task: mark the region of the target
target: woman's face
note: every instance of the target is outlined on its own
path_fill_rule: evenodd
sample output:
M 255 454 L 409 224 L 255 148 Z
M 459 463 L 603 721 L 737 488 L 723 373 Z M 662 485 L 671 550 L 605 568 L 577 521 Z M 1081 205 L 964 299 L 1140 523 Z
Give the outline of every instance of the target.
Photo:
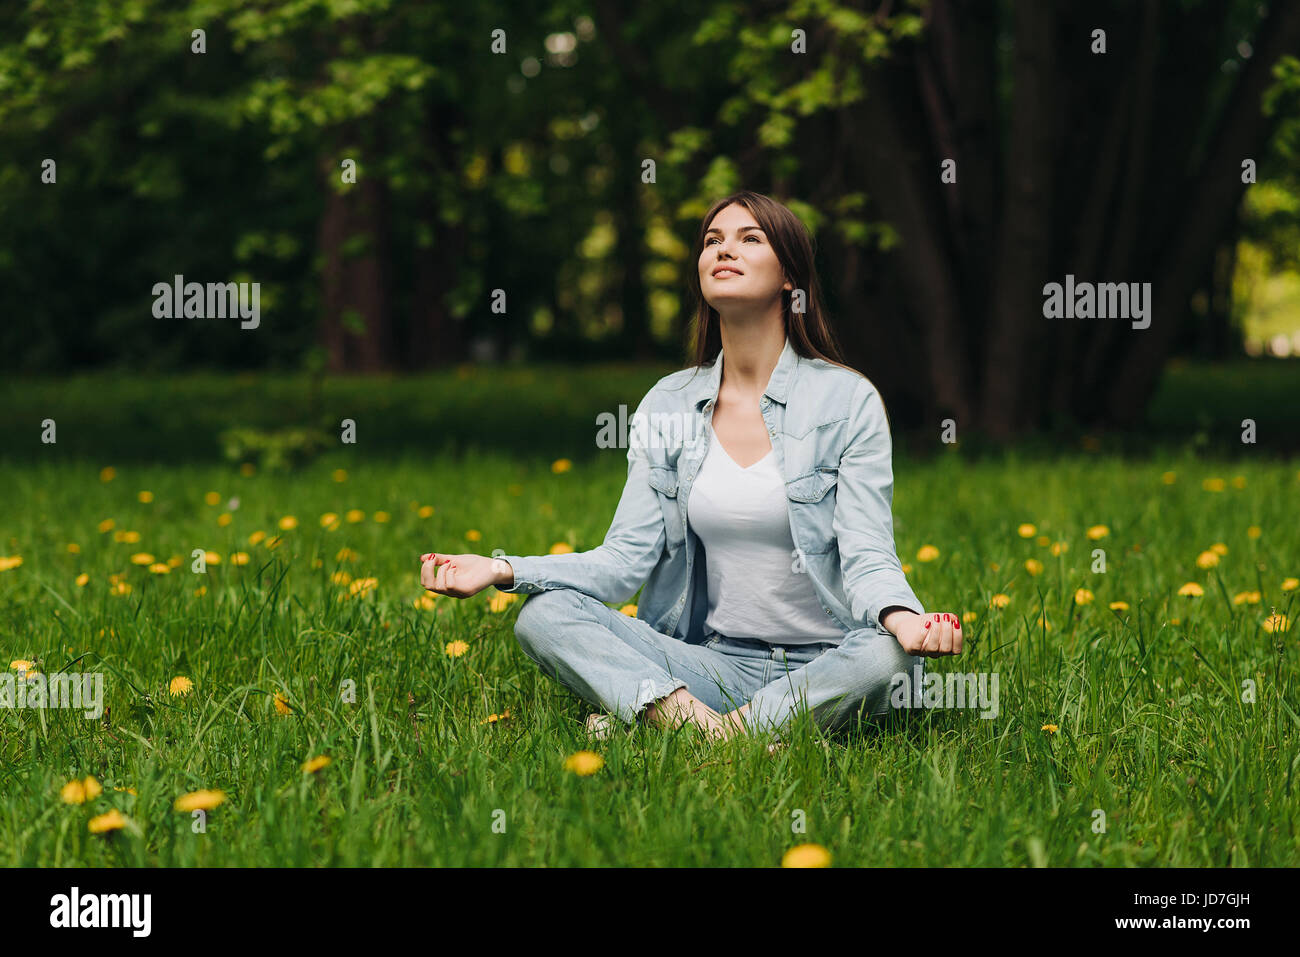
M 737 305 L 762 308 L 774 299 L 779 300 L 782 288 L 794 288 L 785 278 L 782 267 L 766 235 L 748 210 L 740 204 L 734 203 L 722 209 L 714 218 L 704 238 L 704 244 L 698 263 L 700 285 L 704 299 L 720 314 Z

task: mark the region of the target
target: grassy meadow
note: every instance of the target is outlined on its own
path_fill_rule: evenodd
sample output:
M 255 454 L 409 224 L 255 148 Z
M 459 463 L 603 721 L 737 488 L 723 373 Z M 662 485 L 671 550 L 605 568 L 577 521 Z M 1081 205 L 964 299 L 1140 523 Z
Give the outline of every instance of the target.
M 778 865 L 789 848 L 813 842 L 837 865 L 1294 866 L 1300 863 L 1300 628 L 1300 460 L 1296 371 L 1277 363 L 1261 372 L 1174 367 L 1142 434 L 1042 440 L 993 455 L 896 438 L 895 534 L 910 581 L 928 610 L 962 613 L 967 652 L 934 668 L 999 675 L 999 716 L 987 721 L 971 710 L 933 710 L 827 737 L 802 718 L 775 755 L 753 738 L 711 745 L 694 732 L 635 728 L 589 745 L 581 724 L 591 708 L 540 675 L 512 638 L 519 602 L 491 590 L 466 601 L 424 595 L 417 556 L 429 550 L 535 554 L 600 544 L 626 476 L 624 452 L 594 448 L 595 413 L 634 405 L 663 370 L 639 367 L 469 369 L 415 379 L 327 379 L 317 393 L 299 376 L 103 376 L 5 383 L 0 415 L 0 664 L 13 673 L 102 672 L 106 713 L 97 721 L 67 709 L 0 708 L 0 863 L 11 866 L 444 865 Z M 216 435 L 233 424 L 269 428 L 310 418 L 356 420 L 356 445 L 338 444 L 293 472 L 224 460 Z M 567 771 L 565 758 L 590 747 L 602 760 L 593 774 Z M 1259 417 L 1262 446 L 1240 445 L 1240 417 Z M 41 443 L 43 420 L 54 420 L 58 441 Z M 206 572 L 192 571 L 194 549 L 205 551 Z

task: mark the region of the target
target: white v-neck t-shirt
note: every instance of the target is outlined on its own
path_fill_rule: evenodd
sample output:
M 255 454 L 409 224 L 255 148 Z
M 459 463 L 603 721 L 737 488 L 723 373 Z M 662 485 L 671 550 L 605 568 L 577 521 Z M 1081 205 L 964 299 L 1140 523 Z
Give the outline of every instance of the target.
M 797 556 L 790 527 L 785 484 L 777 465 L 774 450 L 748 468 L 740 468 L 714 435 L 690 492 L 687 511 L 689 524 L 701 541 L 705 554 L 708 594 L 706 629 L 729 637 L 758 639 L 782 646 L 830 641 L 838 643 L 845 634 L 823 610 L 811 580 Z

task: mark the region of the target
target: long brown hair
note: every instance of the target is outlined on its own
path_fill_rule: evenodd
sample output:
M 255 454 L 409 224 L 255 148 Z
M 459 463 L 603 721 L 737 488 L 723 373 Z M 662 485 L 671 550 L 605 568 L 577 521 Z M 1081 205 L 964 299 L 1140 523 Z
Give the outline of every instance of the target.
M 694 366 L 700 367 L 715 360 L 721 349 L 720 315 L 703 297 L 697 265 L 703 250 L 707 231 L 720 211 L 734 203 L 748 210 L 765 233 L 793 289 L 805 292 L 805 312 L 794 312 L 791 308 L 793 291 L 782 290 L 783 319 L 786 333 L 794 350 L 804 358 L 820 358 L 848 369 L 828 320 L 814 263 L 814 242 L 805 224 L 787 207 L 765 195 L 743 189 L 715 203 L 703 219 L 694 246 L 689 282 L 696 301 L 696 313 L 687 339 L 693 341 Z

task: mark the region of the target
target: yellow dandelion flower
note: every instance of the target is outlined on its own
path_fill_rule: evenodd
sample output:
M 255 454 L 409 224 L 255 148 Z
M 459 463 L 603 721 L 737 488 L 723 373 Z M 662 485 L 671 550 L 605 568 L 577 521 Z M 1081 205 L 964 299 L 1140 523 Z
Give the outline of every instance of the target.
M 63 803 L 73 805 L 82 805 L 88 800 L 84 780 L 75 779 L 66 783 L 60 790 L 60 797 Z
M 166 564 L 172 569 L 179 567 L 182 563 L 181 557 L 177 555 L 169 557 Z
M 482 534 L 478 529 L 468 529 L 465 534 L 465 538 L 469 541 L 477 542 L 481 540 Z
M 127 820 L 118 809 L 113 809 L 105 813 L 91 818 L 88 823 L 88 831 L 93 834 L 107 833 L 123 829 L 127 826 Z
M 205 503 L 210 506 L 215 506 L 219 504 L 221 500 L 221 497 L 219 493 L 215 491 L 210 491 L 205 494 L 204 499 Z
M 230 555 L 230 561 L 232 565 L 239 566 L 247 565 L 250 560 L 249 554 L 245 552 L 235 552 Z
M 114 529 L 115 525 L 115 520 L 111 519 L 106 519 L 100 522 L 97 527 L 100 533 L 106 533 Z
M 390 521 L 391 517 L 389 512 L 380 510 L 373 513 L 372 520 L 377 523 L 386 523 Z
M 1247 534 L 1248 538 L 1255 539 L 1261 538 L 1262 530 L 1260 526 L 1252 525 L 1247 528 Z
M 266 537 L 266 533 L 262 530 L 258 530 L 248 536 L 248 541 L 250 545 L 256 545 L 263 541 Z
M 932 545 L 926 544 L 919 549 L 916 556 L 917 560 L 923 562 L 929 562 L 938 558 L 940 553 L 938 548 Z
M 132 586 L 128 583 L 124 581 L 117 581 L 110 588 L 110 594 L 120 596 L 132 593 Z
M 519 596 L 515 593 L 498 592 L 492 596 L 489 602 L 489 610 L 494 613 L 500 613 L 505 611 L 508 606 L 518 600 Z
M 283 536 L 278 535 L 265 541 L 265 547 L 269 550 L 275 549 L 281 545 L 283 541 Z
M 331 582 L 336 585 L 343 586 L 347 585 L 352 581 L 352 577 L 350 573 L 346 571 L 341 570 L 333 573 L 330 578 Z
M 1178 594 L 1181 596 L 1192 597 L 1201 597 L 1204 593 L 1202 586 L 1195 582 L 1188 582 L 1179 588 Z
M 567 458 L 556 459 L 552 464 L 551 469 L 553 473 L 558 474 L 569 472 L 573 468 L 573 463 Z
M 138 543 L 141 537 L 139 532 L 131 530 L 121 530 L 114 533 L 114 541 L 131 544 Z
M 1222 541 L 1211 545 L 1209 550 L 1219 556 L 1224 556 L 1228 554 L 1228 547 Z
M 73 543 L 69 543 L 65 546 L 67 552 L 71 554 L 79 554 L 81 551 L 79 544 Z
M 434 514 L 435 510 L 433 506 L 426 505 L 419 508 L 417 514 L 419 518 L 429 518 Z
M 364 521 L 365 515 L 364 511 L 359 509 L 350 509 L 345 514 L 345 519 L 348 523 L 355 524 Z
M 1041 731 L 1045 731 L 1053 735 L 1059 731 L 1059 727 L 1055 724 L 1047 723 L 1040 728 Z
M 194 590 L 194 595 L 197 597 L 203 597 L 207 592 L 207 586 L 200 586 Z
M 244 463 L 240 465 L 240 474 L 245 477 L 250 477 L 255 474 L 255 466 L 251 463 Z
M 78 587 L 84 587 L 89 581 L 89 575 L 83 572 L 76 577 L 75 582 Z
M 22 565 L 23 561 L 22 556 L 11 556 L 9 557 L 0 557 L 0 571 L 7 571 Z
M 1059 556 L 1069 549 L 1068 542 L 1059 541 L 1053 543 L 1050 548 L 1050 551 L 1053 556 Z
M 638 605 L 629 603 L 624 605 L 620 608 L 620 612 L 625 615 L 631 617 L 636 617 L 638 609 Z
M 143 490 L 138 493 L 138 501 L 145 504 L 150 503 L 154 500 L 154 495 L 152 491 L 147 490 Z
M 989 606 L 998 609 L 1004 609 L 1009 605 L 1011 600 L 1009 596 L 1002 593 L 998 593 L 991 596 Z
M 292 708 L 287 697 L 281 692 L 276 692 L 273 698 L 273 704 L 276 711 L 279 715 L 288 715 L 292 713 Z
M 1076 605 L 1084 605 L 1090 603 L 1094 600 L 1094 593 L 1085 588 L 1078 588 L 1074 595 L 1074 601 Z
M 781 862 L 782 868 L 827 868 L 831 866 L 831 856 L 828 850 L 821 845 L 814 843 L 805 843 L 788 849 L 783 855 Z
M 413 601 L 413 605 L 416 609 L 430 611 L 436 610 L 436 605 L 433 594 L 434 593 L 426 592 Z
M 1035 525 L 1031 523 L 1023 523 L 1018 528 L 1018 532 L 1019 536 L 1026 539 L 1034 537 L 1037 533 L 1037 529 Z
M 332 758 L 327 755 L 319 755 L 308 760 L 302 764 L 301 768 L 304 773 L 316 773 L 332 763 Z
M 205 789 L 187 793 L 176 799 L 174 803 L 174 809 L 179 812 L 192 812 L 196 810 L 206 811 L 215 809 L 226 801 L 226 794 L 220 790 L 209 790 Z
M 179 675 L 170 680 L 168 691 L 169 695 L 173 697 L 180 697 L 185 696 L 191 693 L 194 686 L 192 680 L 186 676 Z
M 557 542 L 551 546 L 549 552 L 551 554 L 565 554 L 572 553 L 574 550 L 572 546 L 565 542 Z
M 1027 572 L 1031 575 L 1035 576 L 1039 574 L 1043 571 L 1043 566 L 1041 561 L 1032 558 L 1025 561 L 1024 566 Z
M 1163 483 L 1168 485 L 1176 483 L 1176 473 L 1172 471 L 1167 471 L 1162 474 L 1161 479 Z
M 1042 547 L 1047 547 L 1051 542 L 1050 536 L 1044 535 L 1039 535 L 1035 540 L 1036 544 Z
M 160 575 L 170 573 L 171 569 L 170 566 L 162 562 L 157 562 L 150 565 L 148 570 L 153 574 Z
M 465 654 L 469 649 L 468 643 L 462 640 L 454 640 L 447 643 L 445 647 L 445 654 L 449 657 L 457 658 Z
M 1282 591 L 1290 591 L 1300 587 L 1300 578 L 1292 577 L 1286 577 L 1280 585 Z
M 214 551 L 205 551 L 204 556 L 205 563 L 208 565 L 220 565 L 222 561 L 222 557 L 221 554 Z
M 1089 527 L 1086 532 L 1086 537 L 1090 540 L 1098 540 L 1109 535 L 1110 531 L 1107 525 L 1102 524 Z
M 233 521 L 233 517 L 231 513 L 227 512 L 220 515 L 217 520 L 217 524 L 221 527 L 226 527 Z
M 961 614 L 961 622 L 965 624 L 970 624 L 975 622 L 978 618 L 978 613 L 974 611 L 967 611 Z
M 1234 488 L 1240 489 L 1246 487 L 1246 479 L 1242 476 L 1236 476 L 1231 479 L 1231 483 Z
M 88 776 L 82 781 L 86 800 L 92 800 L 102 794 L 103 789 L 99 782 L 92 776 Z
M 31 671 L 33 667 L 33 662 L 25 659 L 16 659 L 16 660 L 11 661 L 9 668 L 13 670 L 23 672 Z
M 340 468 L 334 470 L 332 473 L 332 479 L 337 483 L 342 483 L 346 481 L 348 477 L 346 470 Z
M 1125 611 L 1129 610 L 1129 604 L 1123 601 L 1111 601 L 1108 606 L 1112 610 L 1121 611 Z
M 355 562 L 359 556 L 357 552 L 345 546 L 336 553 L 336 561 L 342 561 Z
M 1041 628 L 1045 631 L 1049 631 L 1052 630 L 1052 626 L 1050 622 L 1046 621 L 1044 617 L 1040 616 L 1034 625 Z
M 480 722 L 480 724 L 492 724 L 508 720 L 509 720 L 511 716 L 508 708 L 499 714 L 490 714 L 487 718 Z
M 140 566 L 145 566 L 153 564 L 156 560 L 152 554 L 143 552 L 134 554 L 130 557 L 130 561 L 134 564 Z
M 332 512 L 328 512 L 321 515 L 320 520 L 321 527 L 330 530 L 336 530 L 340 525 L 340 520 L 338 515 Z
M 112 481 L 116 476 L 116 469 L 110 466 L 100 469 L 99 476 L 100 481 L 106 483 Z
M 1270 633 L 1280 633 L 1288 631 L 1290 626 L 1290 622 L 1286 615 L 1279 613 L 1272 613 L 1262 624 L 1263 629 Z
M 913 566 L 909 563 L 904 563 L 901 565 L 901 569 L 905 575 L 911 573 Z
M 377 586 L 377 578 L 371 577 L 354 579 L 348 586 L 348 596 L 354 598 L 361 597 L 365 597 L 375 590 Z
M 1221 478 L 1208 478 L 1202 481 L 1202 488 L 1207 491 L 1216 492 L 1222 492 L 1225 488 L 1225 481 Z
M 1258 604 L 1261 599 L 1261 593 L 1258 591 L 1245 591 L 1234 595 L 1232 602 L 1233 606 L 1245 604 Z
M 280 529 L 286 531 L 294 529 L 298 526 L 298 521 L 296 517 L 291 515 L 286 515 L 279 520 L 278 525 Z
M 579 776 L 590 776 L 599 771 L 604 766 L 604 759 L 598 754 L 588 750 L 581 750 L 565 758 L 563 768 Z

